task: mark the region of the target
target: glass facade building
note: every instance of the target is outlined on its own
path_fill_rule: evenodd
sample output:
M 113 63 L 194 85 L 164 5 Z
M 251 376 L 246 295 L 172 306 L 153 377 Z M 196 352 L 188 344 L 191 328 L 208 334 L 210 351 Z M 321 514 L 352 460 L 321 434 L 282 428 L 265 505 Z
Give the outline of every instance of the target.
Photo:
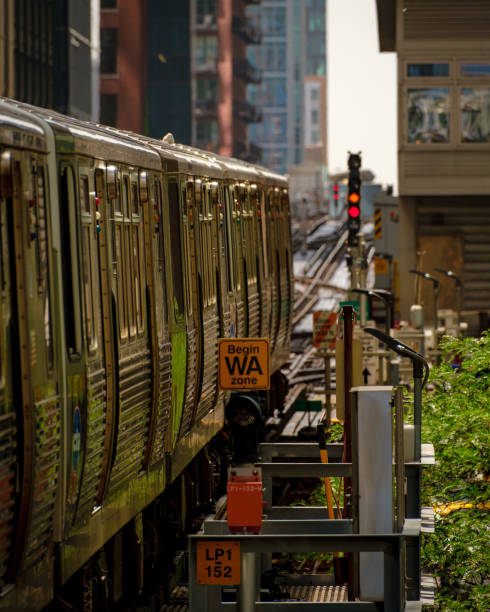
M 248 60 L 262 72 L 262 83 L 248 86 L 248 100 L 259 108 L 262 121 L 249 125 L 249 141 L 261 147 L 263 164 L 276 171 L 286 172 L 289 167 L 305 162 L 308 157 L 307 148 L 321 149 L 320 163 L 326 164 L 326 0 L 262 0 L 261 4 L 247 7 L 247 15 L 260 28 L 262 35 L 261 45 L 248 48 Z

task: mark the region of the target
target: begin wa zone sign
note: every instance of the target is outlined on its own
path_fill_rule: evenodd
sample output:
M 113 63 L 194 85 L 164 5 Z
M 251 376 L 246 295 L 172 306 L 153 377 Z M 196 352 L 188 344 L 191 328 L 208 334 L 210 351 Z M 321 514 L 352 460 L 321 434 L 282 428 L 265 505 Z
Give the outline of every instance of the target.
M 219 387 L 223 390 L 243 390 L 247 389 L 266 390 L 270 388 L 270 338 L 225 338 L 218 340 L 219 372 Z

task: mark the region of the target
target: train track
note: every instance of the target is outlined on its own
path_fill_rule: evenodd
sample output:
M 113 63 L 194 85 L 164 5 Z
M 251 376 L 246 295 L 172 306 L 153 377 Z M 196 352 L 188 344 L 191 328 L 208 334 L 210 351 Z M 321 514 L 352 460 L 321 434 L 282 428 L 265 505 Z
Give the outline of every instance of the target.
M 310 312 L 312 311 L 318 299 L 317 291 L 321 288 L 329 285 L 328 281 L 332 276 L 345 252 L 345 242 L 347 238 L 347 231 L 343 231 L 321 263 L 317 264 L 313 277 L 305 277 L 307 287 L 295 300 L 295 306 L 293 318 L 293 328 Z M 296 280 L 302 281 L 301 277 Z M 323 251 L 319 258 L 323 256 Z

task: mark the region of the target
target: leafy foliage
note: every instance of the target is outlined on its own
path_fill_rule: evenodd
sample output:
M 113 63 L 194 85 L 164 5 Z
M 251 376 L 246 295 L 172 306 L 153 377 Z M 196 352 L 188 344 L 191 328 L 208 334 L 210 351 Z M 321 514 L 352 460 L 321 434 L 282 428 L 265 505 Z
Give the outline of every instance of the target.
M 445 515 L 436 513 L 436 534 L 424 537 L 422 551 L 423 565 L 436 576 L 439 586 L 436 603 L 436 610 L 466 611 L 470 610 L 485 612 L 490 609 L 490 598 L 489 511 L 476 508 L 489 501 L 489 468 L 488 451 L 490 443 L 490 335 L 488 331 L 479 338 L 444 338 L 441 343 L 443 363 L 432 369 L 429 381 L 429 389 L 425 392 L 423 415 L 423 439 L 434 444 L 437 463 L 423 472 L 422 504 L 437 507 L 455 501 L 465 501 L 473 504 L 474 508 L 457 510 Z

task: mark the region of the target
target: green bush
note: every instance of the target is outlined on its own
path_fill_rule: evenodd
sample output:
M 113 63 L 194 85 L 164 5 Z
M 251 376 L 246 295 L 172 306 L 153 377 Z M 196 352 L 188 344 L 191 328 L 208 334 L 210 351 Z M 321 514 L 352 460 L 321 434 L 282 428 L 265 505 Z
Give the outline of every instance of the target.
M 490 589 L 489 518 L 490 500 L 488 482 L 489 478 L 490 418 L 490 335 L 487 331 L 481 338 L 444 338 L 441 343 L 443 354 L 442 364 L 432 368 L 427 389 L 424 394 L 423 421 L 423 441 L 433 442 L 437 463 L 423 471 L 422 503 L 436 508 L 436 533 L 423 538 L 422 555 L 424 567 L 436 576 L 438 587 L 435 610 L 454 611 L 472 610 L 486 612 L 490 609 Z M 444 506 L 453 502 L 465 502 L 472 507 L 444 512 Z M 461 360 L 460 368 L 455 369 L 453 364 Z

